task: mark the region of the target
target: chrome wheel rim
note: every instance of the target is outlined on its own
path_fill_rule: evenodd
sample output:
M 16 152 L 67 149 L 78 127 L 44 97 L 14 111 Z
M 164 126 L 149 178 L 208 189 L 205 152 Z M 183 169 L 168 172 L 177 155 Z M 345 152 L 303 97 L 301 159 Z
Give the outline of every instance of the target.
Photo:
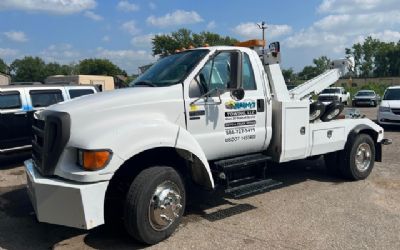
M 370 145 L 367 143 L 361 143 L 357 148 L 356 154 L 355 161 L 356 166 L 359 171 L 362 172 L 366 171 L 369 167 L 371 163 L 371 157 L 372 153 Z
M 317 110 L 313 112 L 310 117 L 310 120 L 313 120 L 320 116 L 321 112 L 321 110 Z
M 177 185 L 170 181 L 165 181 L 156 187 L 149 204 L 149 218 L 150 224 L 153 229 L 157 231 L 162 231 L 166 229 L 181 215 L 182 205 L 182 199 L 180 191 Z

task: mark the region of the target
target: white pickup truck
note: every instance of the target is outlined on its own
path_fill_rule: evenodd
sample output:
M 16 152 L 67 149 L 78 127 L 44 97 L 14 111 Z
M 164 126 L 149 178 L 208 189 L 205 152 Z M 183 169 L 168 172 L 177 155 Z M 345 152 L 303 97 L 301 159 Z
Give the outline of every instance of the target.
M 318 100 L 324 103 L 329 103 L 334 101 L 338 101 L 345 104 L 346 105 L 348 105 L 350 100 L 351 100 L 350 93 L 346 91 L 343 87 L 330 87 L 320 92 L 322 93 L 318 96 Z
M 314 79 L 288 92 L 279 64 L 280 59 L 279 44 L 275 43 L 268 49 L 262 49 L 259 42 L 249 42 L 232 46 L 204 47 L 184 51 L 161 59 L 136 80 L 131 88 L 107 92 L 52 106 L 35 115 L 32 159 L 25 162 L 28 181 L 28 190 L 38 221 L 85 229 L 90 229 L 107 222 L 121 222 L 132 237 L 147 244 L 154 244 L 170 236 L 178 226 L 184 213 L 186 201 L 191 198 L 188 191 L 193 185 L 210 189 L 219 187 L 235 197 L 267 189 L 277 183 L 267 178 L 266 169 L 270 162 L 280 163 L 324 155 L 329 169 L 351 180 L 361 180 L 369 175 L 376 161 L 381 161 L 383 144 L 390 144 L 390 140 L 384 138 L 384 130 L 369 119 L 334 119 L 339 114 L 331 109 L 324 112 L 333 112 L 326 123 L 317 118 L 310 121 L 310 96 L 321 91 L 336 81 L 351 65 L 352 60 L 342 59 L 334 62 L 331 69 Z

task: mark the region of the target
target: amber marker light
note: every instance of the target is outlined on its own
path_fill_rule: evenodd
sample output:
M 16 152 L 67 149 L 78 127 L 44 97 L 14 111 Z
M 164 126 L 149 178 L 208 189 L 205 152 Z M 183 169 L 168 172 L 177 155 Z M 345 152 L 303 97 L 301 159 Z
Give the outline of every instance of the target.
M 111 151 L 107 150 L 80 150 L 82 149 L 78 150 L 78 161 L 79 165 L 83 167 L 86 170 L 90 171 L 94 171 L 102 169 L 107 165 L 111 158 Z

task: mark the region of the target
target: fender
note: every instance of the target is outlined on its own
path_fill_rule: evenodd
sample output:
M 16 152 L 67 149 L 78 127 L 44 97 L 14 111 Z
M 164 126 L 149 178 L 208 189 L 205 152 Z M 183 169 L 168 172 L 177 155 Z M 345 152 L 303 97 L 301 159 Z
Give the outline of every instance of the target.
M 169 147 L 183 150 L 189 152 L 194 155 L 203 163 L 199 164 L 208 175 L 208 182 L 207 186 L 214 189 L 214 182 L 208 161 L 202 149 L 194 137 L 184 128 L 161 117 L 141 117 L 140 122 L 134 123 L 124 123 L 108 133 L 97 133 L 94 131 L 108 131 L 98 127 L 92 129 L 91 133 L 97 136 L 82 137 L 78 140 L 73 140 L 76 144 L 72 143 L 68 146 L 87 149 L 106 148 L 110 148 L 114 154 L 112 158 L 117 157 L 121 161 L 110 161 L 109 165 L 104 169 L 93 173 L 93 175 L 100 176 L 109 180 L 124 162 L 136 155 L 147 150 L 160 147 Z
M 382 143 L 381 143 L 383 136 L 383 129 L 378 130 L 378 131 L 370 126 L 365 124 L 359 124 L 352 129 L 348 135 L 347 139 L 347 143 L 353 140 L 358 134 L 364 131 L 372 137 L 374 141 L 375 147 L 375 161 L 380 162 L 382 161 Z

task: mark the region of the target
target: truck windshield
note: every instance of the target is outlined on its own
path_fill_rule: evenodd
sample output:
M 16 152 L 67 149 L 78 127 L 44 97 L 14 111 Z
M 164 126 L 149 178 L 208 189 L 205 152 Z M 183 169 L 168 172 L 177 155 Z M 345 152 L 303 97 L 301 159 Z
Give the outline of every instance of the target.
M 331 94 L 340 93 L 340 89 L 326 89 L 322 91 L 322 94 Z
M 357 93 L 356 96 L 371 96 L 375 95 L 375 93 L 371 91 L 361 91 Z
M 162 87 L 176 84 L 182 82 L 184 79 L 193 69 L 199 62 L 210 50 L 205 49 L 200 50 L 192 50 L 179 53 L 172 55 L 166 57 L 161 59 L 153 65 L 142 75 L 132 82 L 130 83 L 130 87 L 141 86 Z
M 383 96 L 383 100 L 400 100 L 400 89 L 388 89 L 385 93 L 384 98 Z

